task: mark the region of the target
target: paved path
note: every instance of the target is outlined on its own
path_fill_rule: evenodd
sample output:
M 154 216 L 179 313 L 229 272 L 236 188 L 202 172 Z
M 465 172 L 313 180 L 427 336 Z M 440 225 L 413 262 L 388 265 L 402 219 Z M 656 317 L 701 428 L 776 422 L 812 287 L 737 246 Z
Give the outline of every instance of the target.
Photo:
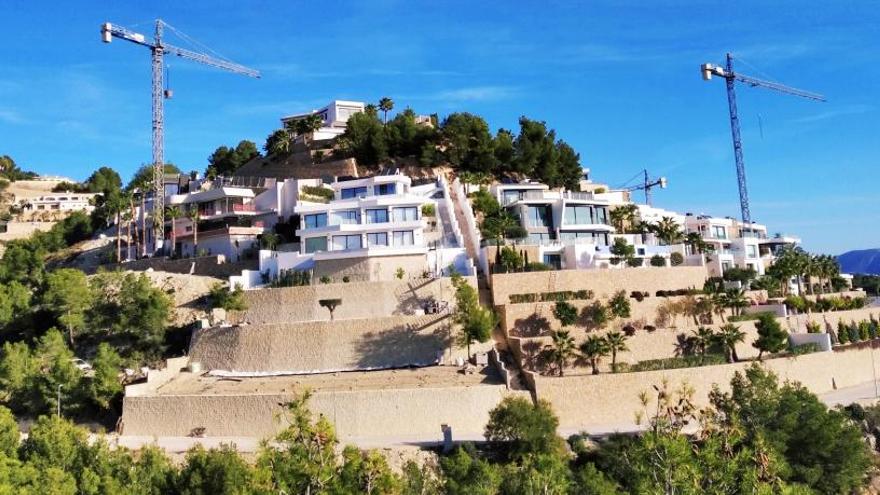
M 876 384 L 872 381 L 851 387 L 842 388 L 834 391 L 819 395 L 820 399 L 831 408 L 838 405 L 847 405 L 856 402 L 863 403 L 874 402 L 878 400 L 878 396 L 877 392 L 880 391 L 880 381 Z

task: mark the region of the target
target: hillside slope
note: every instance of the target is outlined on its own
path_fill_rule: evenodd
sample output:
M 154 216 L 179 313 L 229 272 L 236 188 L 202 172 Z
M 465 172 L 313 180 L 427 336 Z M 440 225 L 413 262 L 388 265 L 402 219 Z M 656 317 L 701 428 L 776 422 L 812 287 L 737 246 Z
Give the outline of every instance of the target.
M 869 274 L 880 275 L 880 248 L 857 250 L 849 251 L 838 256 L 837 259 L 840 264 L 842 273 L 861 274 Z

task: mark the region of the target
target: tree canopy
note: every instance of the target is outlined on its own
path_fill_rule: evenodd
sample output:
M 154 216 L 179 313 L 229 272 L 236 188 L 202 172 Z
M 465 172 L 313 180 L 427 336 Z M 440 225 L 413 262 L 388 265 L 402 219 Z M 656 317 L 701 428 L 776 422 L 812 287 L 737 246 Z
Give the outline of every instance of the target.
M 205 176 L 211 178 L 218 176 L 232 176 L 243 165 L 254 158 L 261 155 L 254 142 L 247 140 L 242 140 L 234 147 L 220 146 L 209 156 Z

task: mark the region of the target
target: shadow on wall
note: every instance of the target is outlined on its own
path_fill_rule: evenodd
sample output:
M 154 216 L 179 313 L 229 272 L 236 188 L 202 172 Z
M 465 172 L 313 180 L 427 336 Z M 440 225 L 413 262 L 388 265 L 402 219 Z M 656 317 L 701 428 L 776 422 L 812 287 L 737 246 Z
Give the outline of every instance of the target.
M 514 327 L 512 333 L 514 336 L 525 337 L 535 337 L 549 335 L 551 327 L 549 320 L 545 317 L 541 316 L 536 313 L 534 313 L 525 318 L 521 318 L 514 321 Z
M 420 366 L 436 364 L 440 361 L 445 351 L 452 343 L 452 330 L 450 325 L 442 325 L 431 331 L 419 332 L 408 325 L 396 327 L 386 331 L 365 333 L 355 346 L 354 352 L 358 368 L 362 369 L 413 366 Z

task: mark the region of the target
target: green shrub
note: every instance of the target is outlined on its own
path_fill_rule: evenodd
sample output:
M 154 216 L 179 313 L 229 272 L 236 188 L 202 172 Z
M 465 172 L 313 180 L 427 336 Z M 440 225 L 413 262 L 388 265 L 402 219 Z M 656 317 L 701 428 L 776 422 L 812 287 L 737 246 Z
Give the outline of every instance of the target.
M 861 341 L 865 341 L 870 340 L 870 325 L 868 321 L 860 321 L 857 327 Z
M 350 281 L 350 277 L 348 275 L 344 275 L 342 279 L 343 283 L 349 283 Z
M 271 287 L 287 287 L 306 286 L 311 285 L 311 271 L 303 270 L 288 269 L 286 270 L 281 270 L 277 278 L 271 283 Z
M 629 371 L 636 372 L 664 370 L 714 365 L 726 364 L 727 360 L 725 356 L 721 354 L 707 354 L 703 356 L 694 355 L 641 361 L 630 366 Z
M 435 205 L 431 203 L 428 203 L 421 206 L 421 212 L 423 217 L 434 217 L 436 214 L 436 210 Z
M 814 343 L 808 343 L 796 346 L 791 349 L 791 353 L 794 355 L 801 355 L 818 352 L 821 350 L 818 344 Z
M 525 267 L 525 271 L 529 272 L 550 271 L 554 269 L 551 266 L 541 262 L 529 262 Z
M 656 267 L 664 267 L 666 266 L 666 262 L 664 258 L 660 255 L 655 255 L 650 258 L 650 265 Z
M 684 258 L 682 254 L 678 252 L 674 252 L 670 254 L 670 261 L 672 266 L 679 266 L 683 264 L 684 262 Z
M 331 282 L 331 278 L 329 276 L 325 275 L 322 275 L 319 279 L 322 284 L 328 284 Z
M 228 311 L 237 310 L 239 311 L 247 309 L 247 305 L 244 299 L 242 286 L 237 283 L 233 290 L 229 291 L 227 286 L 222 283 L 216 283 L 210 290 L 208 297 L 212 308 L 222 308 Z
M 837 330 L 837 336 L 839 344 L 846 344 L 850 342 L 848 330 L 845 325 L 842 321 L 838 321 Z
M 762 311 L 753 313 L 729 316 L 727 319 L 731 322 L 747 321 L 756 320 L 760 320 L 764 315 L 768 315 L 775 318 L 776 316 L 774 312 L 770 311 Z
M 626 261 L 628 266 L 631 267 L 639 267 L 643 266 L 644 261 L 643 258 L 640 258 L 636 257 L 634 258 L 630 258 Z
M 817 334 L 818 333 L 822 333 L 821 330 L 821 326 L 818 322 L 810 321 L 806 324 L 807 333 Z
M 303 186 L 301 190 L 304 194 L 325 200 L 329 201 L 334 199 L 334 190 L 320 186 Z

